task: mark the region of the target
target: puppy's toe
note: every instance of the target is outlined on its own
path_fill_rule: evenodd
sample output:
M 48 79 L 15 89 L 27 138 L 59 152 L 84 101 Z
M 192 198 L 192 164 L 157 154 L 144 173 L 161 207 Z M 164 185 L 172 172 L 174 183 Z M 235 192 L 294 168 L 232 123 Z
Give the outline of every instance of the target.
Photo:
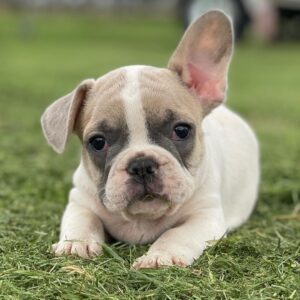
M 56 256 L 69 255 L 70 255 L 72 246 L 72 242 L 68 241 L 61 241 L 57 243 L 52 245 L 52 248 Z
M 76 255 L 87 259 L 95 256 L 100 254 L 102 249 L 101 244 L 95 241 L 87 241 L 73 240 L 69 240 L 67 241 L 61 241 L 53 245 L 52 248 L 56 256 L 69 255 Z
M 92 257 L 96 256 L 100 254 L 102 250 L 102 248 L 100 244 L 100 243 L 93 241 L 91 241 L 88 245 L 88 252 L 90 257 Z
M 136 269 L 151 268 L 167 267 L 172 266 L 176 266 L 185 267 L 189 265 L 189 264 L 183 257 L 177 256 L 167 252 L 152 252 L 154 253 L 150 253 L 146 254 L 139 258 L 133 263 L 132 268 Z
M 71 252 L 72 255 L 75 255 L 84 258 L 89 258 L 88 247 L 86 242 L 77 241 L 72 243 Z

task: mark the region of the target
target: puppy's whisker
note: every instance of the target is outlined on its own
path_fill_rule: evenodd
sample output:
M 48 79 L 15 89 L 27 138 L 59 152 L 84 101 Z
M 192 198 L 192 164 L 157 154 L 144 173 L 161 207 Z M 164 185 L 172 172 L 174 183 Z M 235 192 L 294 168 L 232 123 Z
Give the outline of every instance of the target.
M 142 234 L 139 239 L 138 242 L 138 244 L 141 244 L 144 238 L 144 234 Z

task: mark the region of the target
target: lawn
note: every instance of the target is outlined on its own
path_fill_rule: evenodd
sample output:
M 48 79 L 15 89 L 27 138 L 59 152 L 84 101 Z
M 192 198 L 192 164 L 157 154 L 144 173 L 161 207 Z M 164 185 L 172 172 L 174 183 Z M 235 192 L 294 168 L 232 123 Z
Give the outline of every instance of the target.
M 228 105 L 248 119 L 258 136 L 261 147 L 262 177 L 258 204 L 252 217 L 246 224 L 206 251 L 191 267 L 184 269 L 176 268 L 135 271 L 130 269 L 132 262 L 146 250 L 146 246 L 138 247 L 122 244 L 106 245 L 102 256 L 89 261 L 76 258 L 53 257 L 50 245 L 58 239 L 60 220 L 71 184 L 71 176 L 79 160 L 78 142 L 74 137 L 63 155 L 57 155 L 47 146 L 40 129 L 39 118 L 45 107 L 55 99 L 69 92 L 84 78 L 97 77 L 118 66 L 133 64 L 146 64 L 164 66 L 182 34 L 182 29 L 179 23 L 173 20 L 123 17 L 112 19 L 92 15 L 60 14 L 14 14 L 1 12 L 0 17 L 0 299 L 248 299 L 300 299 L 300 106 L 300 43 L 288 43 L 265 46 L 247 42 L 237 46 L 230 74 L 230 89 Z

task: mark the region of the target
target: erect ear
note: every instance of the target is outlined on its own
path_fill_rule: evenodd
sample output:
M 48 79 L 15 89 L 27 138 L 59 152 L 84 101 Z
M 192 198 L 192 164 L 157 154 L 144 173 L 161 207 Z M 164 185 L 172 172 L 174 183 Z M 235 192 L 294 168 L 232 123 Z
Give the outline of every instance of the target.
M 88 91 L 91 89 L 95 82 L 94 78 L 85 80 L 76 87 L 76 89 L 67 95 L 60 98 L 50 105 L 43 114 L 41 118 L 41 123 L 44 134 L 48 142 L 53 148 L 56 152 L 61 153 L 64 151 L 65 145 L 69 136 L 73 131 L 76 119 L 80 111 L 82 105 L 87 96 Z
M 183 81 L 196 95 L 199 99 L 206 114 L 225 100 L 227 87 L 227 75 L 233 48 L 233 35 L 232 24 L 230 20 L 225 14 L 220 11 L 209 11 L 203 15 L 190 25 L 168 63 L 168 68 L 178 73 Z

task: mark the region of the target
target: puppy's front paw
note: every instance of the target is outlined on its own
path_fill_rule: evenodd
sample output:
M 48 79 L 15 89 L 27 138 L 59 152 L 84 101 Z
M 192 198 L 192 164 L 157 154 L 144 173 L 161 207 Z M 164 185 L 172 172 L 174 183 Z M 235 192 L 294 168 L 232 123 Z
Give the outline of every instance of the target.
M 185 267 L 191 264 L 193 260 L 189 261 L 185 256 L 178 254 L 173 254 L 167 251 L 156 251 L 154 252 L 150 252 L 140 257 L 133 263 L 132 268 L 136 269 L 151 268 L 155 268 L 173 266 Z
M 53 252 L 54 252 L 56 256 L 71 255 L 75 255 L 79 256 L 83 258 L 90 258 L 96 256 L 100 254 L 102 250 L 102 247 L 100 243 L 95 241 L 89 240 L 62 240 L 57 243 L 52 245 Z

